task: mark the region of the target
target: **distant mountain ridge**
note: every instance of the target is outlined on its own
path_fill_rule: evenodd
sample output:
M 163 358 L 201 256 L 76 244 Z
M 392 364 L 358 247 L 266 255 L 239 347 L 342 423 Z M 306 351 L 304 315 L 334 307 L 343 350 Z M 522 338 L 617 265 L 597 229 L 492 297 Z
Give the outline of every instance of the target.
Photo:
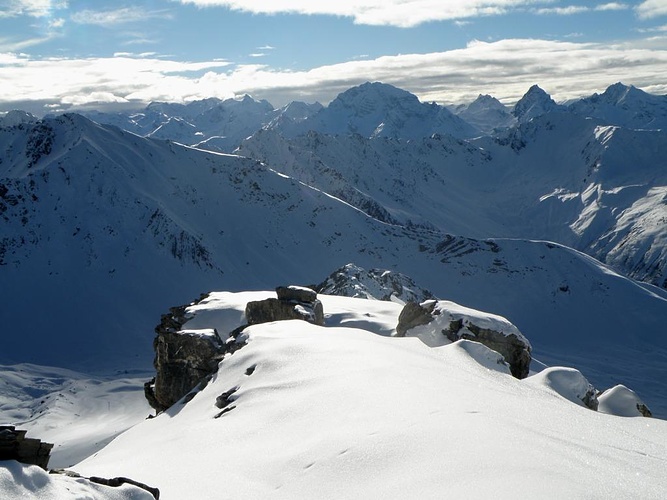
M 4 338 L 0 362 L 30 362 L 101 371 L 141 368 L 150 364 L 152 332 L 156 319 L 170 305 L 181 304 L 209 290 L 270 289 L 281 283 L 316 283 L 349 261 L 365 269 L 380 268 L 402 273 L 437 296 L 508 317 L 532 340 L 538 360 L 581 366 L 593 382 L 606 387 L 616 380 L 627 381 L 658 414 L 667 396 L 654 375 L 667 348 L 659 333 L 667 317 L 667 294 L 625 279 L 588 257 L 555 244 L 517 239 L 471 239 L 448 235 L 432 225 L 411 223 L 399 211 L 390 212 L 374 199 L 385 189 L 379 171 L 365 180 L 376 180 L 376 192 L 362 193 L 363 177 L 342 183 L 342 194 L 357 192 L 371 204 L 359 206 L 255 159 L 203 151 L 164 141 L 139 137 L 114 127 L 98 125 L 78 115 L 66 115 L 0 129 L 0 216 L 3 226 L 0 273 L 3 328 L 12 333 Z M 470 159 L 452 165 L 457 176 L 476 168 L 480 176 L 497 175 L 482 148 L 445 136 L 416 142 L 403 154 Z M 323 141 L 317 155 L 324 155 L 339 139 L 355 155 L 366 148 L 368 159 L 404 144 L 398 139 L 316 136 L 309 139 Z M 550 128 L 531 122 L 522 137 L 539 139 Z M 355 166 L 330 174 L 328 184 L 354 174 Z M 405 176 L 405 197 L 422 190 Z M 530 166 L 534 149 L 528 142 L 521 151 Z M 630 344 L 634 350 L 631 364 L 620 360 Z M 508 145 L 492 154 L 517 155 Z M 598 355 L 581 360 L 582 353 L 595 351 Z M 445 194 L 461 191 L 455 182 Z M 443 175 L 444 188 L 450 185 L 450 175 Z M 596 335 L 596 331 L 605 332 L 604 342 Z M 393 157 L 399 174 L 400 157 Z M 415 180 L 426 171 L 415 170 Z

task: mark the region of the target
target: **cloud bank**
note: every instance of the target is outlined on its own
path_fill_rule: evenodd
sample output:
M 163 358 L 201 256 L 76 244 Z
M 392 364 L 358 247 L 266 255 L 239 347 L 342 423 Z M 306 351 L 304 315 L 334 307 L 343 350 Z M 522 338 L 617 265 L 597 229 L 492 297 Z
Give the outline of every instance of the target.
M 0 108 L 6 110 L 14 103 L 32 103 L 42 109 L 62 109 L 109 104 L 144 104 L 154 100 L 183 102 L 210 97 L 226 98 L 246 94 L 267 99 L 276 106 L 295 100 L 328 102 L 347 88 L 368 81 L 383 81 L 411 91 L 423 100 L 444 103 L 469 102 L 480 94 L 491 94 L 509 104 L 515 102 L 536 82 L 558 100 L 565 100 L 603 91 L 607 86 L 618 81 L 658 94 L 667 94 L 667 38 L 663 36 L 616 45 L 564 42 L 530 39 L 509 39 L 496 42 L 472 41 L 463 49 L 434 53 L 385 56 L 370 60 L 357 60 L 300 71 L 279 70 L 263 64 L 237 65 L 224 61 L 178 62 L 149 53 L 137 55 L 118 53 L 115 57 L 79 59 L 38 59 L 16 54 L 0 54 L 0 70 L 4 74 L 0 84 Z
M 609 2 L 592 5 L 577 5 L 555 6 L 556 0 L 372 0 L 339 0 L 335 2 L 315 2 L 311 0 L 173 0 L 185 4 L 191 4 L 200 7 L 222 7 L 236 11 L 257 14 L 273 14 L 286 13 L 306 15 L 330 15 L 352 18 L 356 24 L 379 25 L 386 25 L 407 28 L 428 22 L 449 20 L 456 21 L 482 16 L 499 15 L 522 10 L 540 14 L 571 15 L 594 11 L 626 10 L 633 7 L 624 2 Z M 645 0 L 635 8 L 639 18 L 646 19 L 667 15 L 667 0 Z

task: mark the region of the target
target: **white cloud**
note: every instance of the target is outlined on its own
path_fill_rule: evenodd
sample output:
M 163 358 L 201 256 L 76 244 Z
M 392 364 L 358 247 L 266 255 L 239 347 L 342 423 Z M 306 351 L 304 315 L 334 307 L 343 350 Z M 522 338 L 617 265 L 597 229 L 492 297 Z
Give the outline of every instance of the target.
M 71 20 L 78 24 L 83 24 L 103 26 L 113 26 L 135 22 L 142 22 L 148 19 L 163 18 L 171 18 L 172 14 L 166 10 L 150 11 L 137 7 L 128 7 L 118 9 L 101 11 L 89 10 L 83 10 L 76 12 L 71 15 Z
M 34 17 L 46 17 L 51 15 L 55 10 L 67 8 L 68 2 L 65 0 L 5 0 L 0 3 L 0 18 L 4 18 L 15 17 L 24 15 Z
M 541 15 L 572 15 L 590 11 L 590 8 L 581 6 L 567 6 L 565 7 L 541 8 L 533 10 L 535 13 Z
M 178 62 L 148 53 L 136 55 L 121 53 L 111 58 L 67 59 L 41 59 L 0 53 L 0 103 L 35 102 L 73 106 L 103 102 L 149 102 L 155 100 L 182 102 L 209 97 L 224 98 L 247 93 L 259 98 L 265 98 L 277 106 L 294 99 L 327 102 L 349 87 L 368 81 L 384 81 L 413 92 L 423 100 L 447 103 L 472 101 L 479 94 L 491 94 L 509 104 L 518 100 L 535 82 L 552 94 L 556 100 L 564 100 L 603 91 L 610 84 L 621 81 L 658 94 L 667 94 L 667 38 L 652 37 L 616 45 L 523 39 L 509 39 L 491 43 L 474 41 L 464 48 L 444 52 L 387 56 L 313 68 L 307 71 L 278 70 L 264 64 L 234 66 L 224 61 Z M 1 104 L 0 108 L 11 109 L 10 104 Z
M 667 15 L 667 0 L 645 0 L 635 8 L 638 15 L 641 19 L 648 19 Z
M 596 11 L 615 11 L 626 10 L 630 8 L 628 4 L 616 2 L 607 3 L 598 5 L 595 8 Z
M 290 13 L 309 15 L 319 14 L 349 17 L 359 24 L 378 25 L 389 25 L 403 27 L 410 27 L 431 21 L 454 20 L 480 16 L 502 14 L 514 9 L 528 6 L 549 4 L 556 0 L 349 0 L 338 0 L 334 2 L 328 2 L 308 0 L 174 0 L 184 4 L 192 4 L 202 7 L 225 7 L 232 10 L 258 14 L 267 14 Z
M 44 36 L 40 37 L 36 37 L 17 40 L 16 39 L 0 37 L 0 52 L 19 52 L 28 48 L 34 46 L 47 42 L 53 39 L 53 36 Z M 2 63 L 0 60 L 0 68 L 2 68 Z

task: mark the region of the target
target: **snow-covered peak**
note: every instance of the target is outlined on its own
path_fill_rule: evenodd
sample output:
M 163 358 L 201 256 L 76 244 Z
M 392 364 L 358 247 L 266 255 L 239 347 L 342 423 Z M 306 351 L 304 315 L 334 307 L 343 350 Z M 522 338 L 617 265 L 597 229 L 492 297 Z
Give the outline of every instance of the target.
M 605 124 L 637 129 L 667 129 L 667 96 L 652 95 L 631 85 L 625 85 L 619 82 L 609 87 L 601 94 L 596 94 L 573 103 L 568 107 L 572 112 L 597 119 Z
M 556 103 L 547 92 L 546 92 L 537 85 L 533 85 L 515 105 L 512 113 L 520 122 L 524 122 L 541 115 L 552 112 L 562 111 L 564 108 Z
M 610 85 L 600 97 L 603 100 L 611 104 L 620 104 L 624 102 L 627 102 L 633 99 L 639 99 L 647 95 L 646 93 L 631 85 L 626 85 L 618 81 L 617 83 Z
M 280 116 L 284 116 L 293 120 L 299 121 L 308 118 L 323 109 L 323 105 L 318 102 L 310 104 L 299 101 L 292 101 L 279 109 Z
M 329 108 L 333 110 L 351 108 L 358 108 L 361 115 L 369 114 L 379 107 L 384 108 L 393 105 L 398 105 L 405 108 L 419 106 L 420 103 L 417 97 L 409 92 L 388 84 L 377 82 L 367 82 L 363 84 L 349 89 L 340 94 L 329 104 Z
M 0 127 L 8 127 L 15 126 L 20 124 L 37 122 L 38 118 L 32 114 L 21 110 L 12 110 L 0 116 Z
M 428 137 L 434 133 L 448 134 L 461 138 L 480 136 L 479 130 L 436 103 L 422 103 L 415 95 L 391 85 L 377 82 L 367 83 L 351 88 L 337 96 L 329 105 L 313 116 L 296 124 L 278 129 L 286 136 L 294 137 L 312 130 L 327 134 L 338 135 L 358 134 L 364 137 L 383 137 L 409 139 Z
M 486 134 L 491 134 L 496 130 L 510 127 L 516 123 L 516 119 L 510 112 L 508 108 L 495 98 L 493 96 L 480 94 L 471 104 L 457 106 L 454 110 L 455 114 L 477 128 L 482 132 Z

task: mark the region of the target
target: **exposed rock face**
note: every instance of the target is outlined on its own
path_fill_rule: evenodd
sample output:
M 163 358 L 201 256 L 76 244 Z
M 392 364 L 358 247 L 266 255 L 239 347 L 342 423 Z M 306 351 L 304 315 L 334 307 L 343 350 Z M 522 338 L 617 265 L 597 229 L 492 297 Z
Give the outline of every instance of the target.
M 294 286 L 276 288 L 277 298 L 271 298 L 259 301 L 252 301 L 247 304 L 245 312 L 246 319 L 249 325 L 285 320 L 297 319 L 306 321 L 320 326 L 324 326 L 324 313 L 322 303 L 317 298 L 316 292 L 309 288 Z
M 410 302 L 406 303 L 399 316 L 397 328 L 396 328 L 398 336 L 405 336 L 406 332 L 414 327 L 430 323 L 433 319 L 433 312 L 436 302 L 434 301 L 428 301 L 421 304 Z
M 155 329 L 157 335 L 154 341 L 156 377 L 145 384 L 145 394 L 149 404 L 159 412 L 168 408 L 188 393 L 204 379 L 216 371 L 219 362 L 229 347 L 222 342 L 214 329 L 198 330 L 181 330 L 182 326 L 189 318 L 185 312 L 186 306 L 170 308 L 170 313 L 162 316 L 161 322 Z
M 32 465 L 36 465 L 46 470 L 50 456 L 50 452 L 53 447 L 53 444 L 43 442 L 38 439 L 24 437 L 28 431 L 22 430 L 16 430 L 14 426 L 0 426 L 0 460 L 15 460 L 22 463 Z
M 461 339 L 473 340 L 483 344 L 502 355 L 509 364 L 512 375 L 517 378 L 522 379 L 528 376 L 531 359 L 531 348 L 515 335 L 506 335 L 505 333 L 489 329 L 481 328 L 471 322 L 464 323 L 463 318 L 450 322 L 450 327 L 448 331 L 442 330 L 449 340 L 454 341 Z
M 408 303 L 399 316 L 399 322 L 396 329 L 398 336 L 412 335 L 417 336 L 429 345 L 433 346 L 464 339 L 479 342 L 502 355 L 509 365 L 512 375 L 520 379 L 528 376 L 531 359 L 531 347 L 528 341 L 513 324 L 502 317 L 466 308 L 452 302 L 430 300 L 420 304 Z
M 318 292 L 329 295 L 334 295 L 391 301 L 402 303 L 413 302 L 419 303 L 436 297 L 430 291 L 417 285 L 411 278 L 401 273 L 380 269 L 366 270 L 352 263 L 349 263 L 333 272 L 327 279 L 316 287 Z

